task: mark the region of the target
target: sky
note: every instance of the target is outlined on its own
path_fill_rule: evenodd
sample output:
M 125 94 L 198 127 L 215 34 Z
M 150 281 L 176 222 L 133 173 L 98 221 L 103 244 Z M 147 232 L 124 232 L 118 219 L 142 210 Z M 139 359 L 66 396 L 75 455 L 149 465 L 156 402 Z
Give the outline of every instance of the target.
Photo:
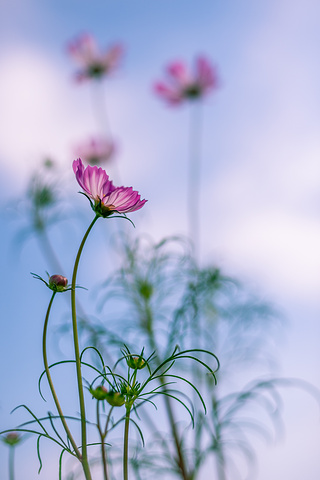
M 320 3 L 315 0 L 224 1 L 164 0 L 160 2 L 141 0 L 68 1 L 2 0 L 0 7 L 0 161 L 2 172 L 0 180 L 2 269 L 1 287 L 2 333 L 0 343 L 2 391 L 9 393 L 0 403 L 0 418 L 6 428 L 10 424 L 9 411 L 21 402 L 21 388 L 25 393 L 25 403 L 32 402 L 36 384 L 34 372 L 41 371 L 40 326 L 46 299 L 38 298 L 29 272 L 47 270 L 34 239 L 27 242 L 20 251 L 15 242 L 23 215 L 21 200 L 30 174 L 46 155 L 56 160 L 68 189 L 78 190 L 72 178 L 73 145 L 100 129 L 92 108 L 92 92 L 89 84 L 75 85 L 73 81 L 74 65 L 66 51 L 66 44 L 80 33 L 91 32 L 101 47 L 120 41 L 126 49 L 123 65 L 103 86 L 112 132 L 119 145 L 117 165 L 110 165 L 110 174 L 126 185 L 133 185 L 149 203 L 134 219 L 138 232 L 146 232 L 157 239 L 169 234 L 187 234 L 187 220 L 185 210 L 188 144 L 187 140 L 190 114 L 188 107 L 170 108 L 153 95 L 152 84 L 163 76 L 164 67 L 171 60 L 181 59 L 189 63 L 199 54 L 205 54 L 217 68 L 220 88 L 205 100 L 202 110 L 203 116 L 201 190 L 201 234 L 200 255 L 202 263 L 216 262 L 227 272 L 243 279 L 264 298 L 276 303 L 286 319 L 285 333 L 279 344 L 281 375 L 302 378 L 320 388 L 319 318 L 320 256 L 320 136 L 320 72 L 318 54 L 320 31 Z M 319 476 L 320 413 L 315 401 L 300 392 L 285 394 L 286 434 L 275 446 L 259 446 L 259 469 L 256 479 L 283 478 L 316 480 Z M 70 225 L 66 225 L 70 245 L 77 245 L 80 233 Z M 30 308 L 36 320 L 32 325 L 24 320 Z M 55 479 L 49 468 L 38 478 Z M 63 256 L 63 239 L 58 237 L 57 246 Z M 0 464 L 5 461 L 7 452 L 1 447 Z M 74 197 L 76 208 L 85 199 Z M 102 242 L 104 233 L 102 229 L 97 234 Z

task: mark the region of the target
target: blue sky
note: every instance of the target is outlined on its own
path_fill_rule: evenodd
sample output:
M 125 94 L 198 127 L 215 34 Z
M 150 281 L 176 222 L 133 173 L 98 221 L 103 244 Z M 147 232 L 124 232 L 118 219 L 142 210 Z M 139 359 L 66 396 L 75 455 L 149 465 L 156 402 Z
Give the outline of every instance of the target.
M 105 85 L 106 101 L 114 135 L 119 143 L 119 168 L 123 183 L 136 187 L 149 202 L 143 213 L 135 219 L 138 231 L 151 233 L 156 239 L 168 234 L 186 234 L 186 219 L 184 209 L 189 108 L 170 109 L 152 94 L 152 83 L 160 77 L 166 62 L 180 58 L 190 63 L 196 54 L 205 53 L 218 68 L 221 88 L 206 100 L 203 110 L 204 122 L 203 143 L 201 261 L 217 262 L 229 273 L 240 276 L 265 297 L 277 303 L 288 319 L 287 330 L 279 348 L 283 375 L 304 378 L 320 387 L 319 320 L 320 252 L 320 154 L 320 70 L 319 66 L 320 4 L 315 0 L 282 0 L 233 2 L 173 0 L 69 1 L 12 0 L 1 4 L 0 35 L 0 141 L 2 224 L 2 283 L 1 287 L 3 334 L 1 340 L 1 382 L 11 394 L 0 404 L 0 416 L 7 426 L 9 411 L 22 400 L 15 385 L 23 385 L 30 404 L 36 391 L 35 372 L 41 371 L 40 326 L 46 298 L 35 302 L 34 284 L 28 272 L 46 270 L 35 242 L 29 240 L 19 256 L 11 243 L 18 228 L 12 212 L 15 200 L 23 193 L 30 172 L 46 154 L 57 160 L 69 189 L 78 190 L 71 175 L 72 145 L 97 130 L 97 123 L 92 111 L 90 85 L 75 86 L 71 79 L 75 67 L 66 53 L 66 43 L 84 30 L 93 33 L 101 47 L 120 40 L 127 49 L 123 65 Z M 257 480 L 288 477 L 294 480 L 319 478 L 320 465 L 316 447 L 320 439 L 319 411 L 309 398 L 296 393 L 286 395 L 287 431 L 285 439 L 274 447 L 260 447 L 260 468 Z M 24 324 L 25 312 L 31 310 L 37 321 L 34 325 Z M 69 228 L 70 243 L 77 244 L 80 233 Z M 47 480 L 56 478 L 49 468 L 41 477 Z M 13 362 L 7 360 L 13 344 L 17 346 Z M 22 302 L 16 300 L 17 291 L 24 291 Z M 0 450 L 1 463 L 7 452 Z M 111 164 L 110 175 L 118 173 Z M 57 243 L 63 255 L 61 238 Z

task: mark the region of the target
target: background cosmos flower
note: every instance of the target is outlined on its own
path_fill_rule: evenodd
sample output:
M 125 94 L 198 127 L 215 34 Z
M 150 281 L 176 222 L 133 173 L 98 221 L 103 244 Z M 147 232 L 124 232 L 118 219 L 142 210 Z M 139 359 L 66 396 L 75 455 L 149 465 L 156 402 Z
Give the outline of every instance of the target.
M 114 154 L 116 149 L 115 143 L 111 140 L 104 137 L 92 137 L 85 142 L 81 143 L 74 149 L 77 157 L 79 157 L 83 160 L 90 165 L 99 165 L 110 160 Z
M 100 78 L 114 71 L 118 66 L 124 50 L 121 44 L 115 44 L 104 51 L 99 51 L 99 50 L 94 37 L 86 33 L 81 35 L 70 43 L 67 48 L 68 51 L 80 68 L 75 77 L 78 82 L 88 79 L 95 78 Z
M 218 86 L 217 74 L 215 69 L 206 58 L 202 56 L 198 56 L 195 60 L 194 71 L 190 72 L 184 62 L 176 61 L 168 65 L 166 69 L 166 72 L 168 79 L 166 83 L 161 81 L 154 84 L 154 89 L 156 93 L 171 105 L 176 105 L 180 104 L 185 100 L 197 99 L 202 97 Z

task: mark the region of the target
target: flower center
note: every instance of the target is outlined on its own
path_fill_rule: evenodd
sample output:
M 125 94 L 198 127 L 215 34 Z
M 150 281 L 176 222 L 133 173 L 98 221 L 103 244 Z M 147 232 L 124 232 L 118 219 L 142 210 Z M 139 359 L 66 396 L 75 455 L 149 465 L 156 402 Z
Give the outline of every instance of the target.
M 116 211 L 116 207 L 112 204 L 105 205 L 103 202 L 103 199 L 98 198 L 95 202 L 94 207 L 92 204 L 92 207 L 95 212 L 103 217 L 107 217 L 111 215 Z
M 105 71 L 105 67 L 102 64 L 98 63 L 94 63 L 89 66 L 87 72 L 88 70 L 88 75 L 91 77 L 99 77 L 103 75 Z
M 200 86 L 196 84 L 191 84 L 185 88 L 184 91 L 185 96 L 189 98 L 196 98 L 200 96 L 202 92 Z

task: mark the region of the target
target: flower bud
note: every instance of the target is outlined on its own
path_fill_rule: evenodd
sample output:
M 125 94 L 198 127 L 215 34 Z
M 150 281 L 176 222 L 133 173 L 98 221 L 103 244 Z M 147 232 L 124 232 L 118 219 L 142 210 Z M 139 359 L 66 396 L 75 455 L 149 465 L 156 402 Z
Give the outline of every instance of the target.
M 126 358 L 127 366 L 133 369 L 141 369 L 145 367 L 146 365 L 146 363 L 144 359 L 140 356 L 129 356 Z
M 151 297 L 153 293 L 153 285 L 146 281 L 144 281 L 140 283 L 139 288 L 139 292 L 142 297 L 147 300 L 149 300 Z
M 112 406 L 121 406 L 125 403 L 125 399 L 124 395 L 119 392 L 109 392 L 106 398 L 107 402 Z
M 108 395 L 108 391 L 103 385 L 99 385 L 94 389 L 90 388 L 89 390 L 93 397 L 98 400 L 104 400 L 106 399 Z
M 49 287 L 53 290 L 58 292 L 62 292 L 63 291 L 67 288 L 68 282 L 67 278 L 61 275 L 56 274 L 49 277 Z
M 9 433 L 3 437 L 3 442 L 10 446 L 14 446 L 20 442 L 21 440 L 21 436 L 16 432 L 11 432 Z

